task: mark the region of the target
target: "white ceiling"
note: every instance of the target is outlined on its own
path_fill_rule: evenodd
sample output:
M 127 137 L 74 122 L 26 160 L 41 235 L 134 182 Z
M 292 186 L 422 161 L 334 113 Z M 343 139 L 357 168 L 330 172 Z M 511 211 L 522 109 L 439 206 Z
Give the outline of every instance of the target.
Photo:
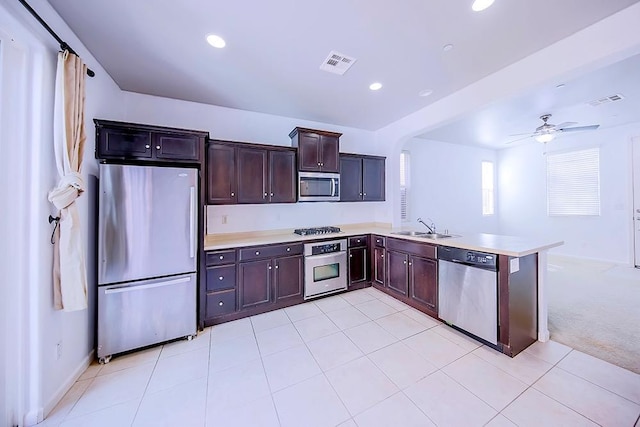
M 492 7 L 480 13 L 471 12 L 471 0 L 405 0 L 391 3 L 385 0 L 331 0 L 299 2 L 292 0 L 257 1 L 253 0 L 215 1 L 199 0 L 171 1 L 125 0 L 48 0 L 123 90 L 372 130 L 376 130 L 590 25 L 638 1 L 634 0 L 497 0 Z M 343 76 L 320 71 L 319 67 L 331 50 L 357 58 L 357 63 Z M 227 40 L 227 48 L 215 50 L 206 43 L 205 36 L 211 33 L 219 34 Z M 367 87 L 376 80 L 384 85 L 380 91 L 372 92 Z M 533 119 L 517 131 L 525 131 L 538 125 Z M 417 95 L 423 89 L 433 89 L 433 94 L 425 98 Z M 454 44 L 453 51 L 443 52 L 443 45 Z
M 640 122 L 640 54 L 614 64 L 585 74 L 567 81 L 559 80 L 531 90 L 510 99 L 501 101 L 424 134 L 420 138 L 461 144 L 480 145 L 498 149 L 511 147 L 516 145 L 535 142 L 533 138 L 511 135 L 532 132 L 543 122 L 538 118 L 543 114 L 552 113 L 549 123 L 577 122 L 574 126 L 600 125 L 599 130 L 632 123 Z M 588 102 L 619 93 L 623 96 L 622 100 L 594 106 L 588 105 Z M 557 138 L 564 138 L 561 133 Z

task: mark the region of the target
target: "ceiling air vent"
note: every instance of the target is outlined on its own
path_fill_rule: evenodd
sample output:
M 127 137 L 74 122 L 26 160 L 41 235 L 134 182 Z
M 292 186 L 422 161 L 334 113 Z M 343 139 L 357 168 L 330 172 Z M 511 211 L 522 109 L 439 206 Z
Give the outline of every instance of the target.
M 331 51 L 328 56 L 321 65 L 319 69 L 326 71 L 337 74 L 342 75 L 355 63 L 356 59 L 345 55 L 335 51 Z
M 612 102 L 617 101 L 624 99 L 623 95 L 619 94 L 616 94 L 601 98 L 587 102 L 587 104 L 593 106 L 593 107 L 598 106 Z

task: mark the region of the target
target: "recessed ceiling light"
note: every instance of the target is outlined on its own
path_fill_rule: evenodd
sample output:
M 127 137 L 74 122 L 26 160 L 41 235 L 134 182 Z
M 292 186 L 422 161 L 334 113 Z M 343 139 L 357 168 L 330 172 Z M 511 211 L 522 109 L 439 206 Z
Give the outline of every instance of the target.
M 374 82 L 376 83 L 373 83 L 369 86 L 370 90 L 375 91 L 376 91 L 382 88 L 382 84 L 378 82 Z
M 433 92 L 434 91 L 430 89 L 426 89 L 421 91 L 420 91 L 418 95 L 422 97 L 426 97 L 432 94 Z
M 207 42 L 212 46 L 216 48 L 223 48 L 227 45 L 226 44 L 225 40 L 221 37 L 217 35 L 213 34 L 211 34 L 206 37 Z
M 484 10 L 491 6 L 494 2 L 494 0 L 475 0 L 472 5 L 472 9 L 477 12 Z
M 447 44 L 443 46 L 443 51 L 446 52 L 451 51 L 453 48 L 454 47 L 453 44 Z

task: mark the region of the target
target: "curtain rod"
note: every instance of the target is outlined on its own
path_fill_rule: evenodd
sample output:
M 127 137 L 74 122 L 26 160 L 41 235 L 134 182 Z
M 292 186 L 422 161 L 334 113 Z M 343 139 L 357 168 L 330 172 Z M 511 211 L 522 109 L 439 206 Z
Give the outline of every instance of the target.
M 35 18 L 56 40 L 59 44 L 62 51 L 66 50 L 78 56 L 79 56 L 75 51 L 54 32 L 51 28 L 37 13 L 25 0 L 18 0 Z M 95 72 L 88 68 L 87 69 L 87 74 L 90 78 L 95 76 Z

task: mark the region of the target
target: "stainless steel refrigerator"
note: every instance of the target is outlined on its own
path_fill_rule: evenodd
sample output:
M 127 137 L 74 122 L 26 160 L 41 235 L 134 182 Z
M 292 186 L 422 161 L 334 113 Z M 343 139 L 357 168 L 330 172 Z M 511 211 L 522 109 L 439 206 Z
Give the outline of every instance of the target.
M 109 362 L 111 355 L 181 337 L 195 336 L 197 325 L 196 300 L 197 278 L 198 170 L 191 168 L 183 168 L 110 164 L 100 164 L 99 218 L 98 223 L 98 294 L 97 355 L 101 363 Z

